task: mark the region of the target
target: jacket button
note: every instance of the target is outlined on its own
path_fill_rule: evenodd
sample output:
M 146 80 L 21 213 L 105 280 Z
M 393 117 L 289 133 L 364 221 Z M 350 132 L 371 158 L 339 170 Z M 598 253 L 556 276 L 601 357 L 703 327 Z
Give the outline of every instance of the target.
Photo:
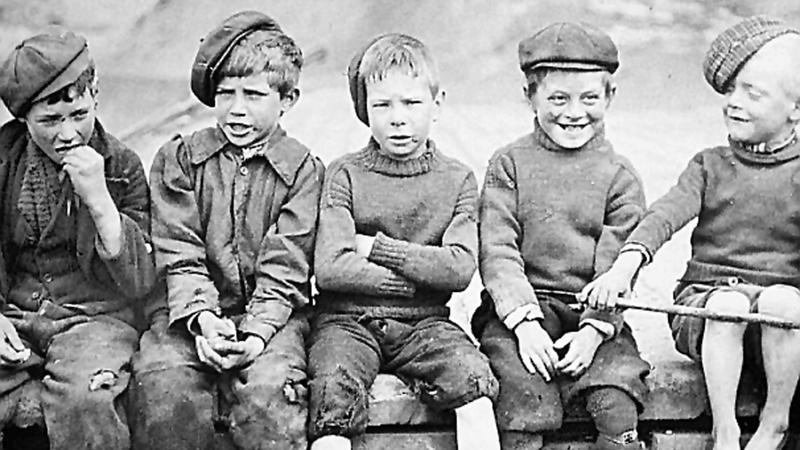
M 38 291 L 32 293 L 31 297 L 33 300 L 37 300 L 41 297 L 41 293 Z
M 42 278 L 45 283 L 49 283 L 52 282 L 53 279 L 51 274 L 49 273 L 45 273 Z
M 240 174 L 244 176 L 246 176 L 248 173 L 248 168 L 244 166 L 241 166 L 239 170 Z

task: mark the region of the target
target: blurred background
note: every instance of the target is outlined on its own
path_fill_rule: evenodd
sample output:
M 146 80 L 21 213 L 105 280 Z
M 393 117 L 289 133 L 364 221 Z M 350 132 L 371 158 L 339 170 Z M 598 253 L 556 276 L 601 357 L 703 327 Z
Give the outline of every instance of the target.
M 326 161 L 365 145 L 369 131 L 354 117 L 344 74 L 352 53 L 374 35 L 391 31 L 409 33 L 428 43 L 438 61 L 447 99 L 443 116 L 433 133 L 441 149 L 471 165 L 481 180 L 487 160 L 496 148 L 531 130 L 532 116 L 522 97 L 522 76 L 517 63 L 517 43 L 553 21 L 586 21 L 608 32 L 620 48 L 621 66 L 616 77 L 619 88 L 608 119 L 607 133 L 616 150 L 630 159 L 641 174 L 651 202 L 671 186 L 691 156 L 704 147 L 725 142 L 725 132 L 720 114 L 721 100 L 704 81 L 701 70 L 702 58 L 713 36 L 746 15 L 769 14 L 800 26 L 800 2 L 773 0 L 535 0 L 225 0 L 0 0 L 0 54 L 5 55 L 22 39 L 58 24 L 87 36 L 100 76 L 100 116 L 106 127 L 136 150 L 147 166 L 158 147 L 174 133 L 189 131 L 213 123 L 206 109 L 190 96 L 188 75 L 200 38 L 224 18 L 242 9 L 257 9 L 275 18 L 302 47 L 307 61 L 301 80 L 302 95 L 298 104 L 285 118 L 284 127 Z M 669 302 L 671 289 L 688 256 L 688 233 L 686 229 L 664 248 L 644 273 L 638 288 L 640 295 L 659 302 Z M 478 281 L 455 302 L 454 315 L 464 321 L 477 301 Z M 7 119 L 9 114 L 3 109 L 0 118 Z

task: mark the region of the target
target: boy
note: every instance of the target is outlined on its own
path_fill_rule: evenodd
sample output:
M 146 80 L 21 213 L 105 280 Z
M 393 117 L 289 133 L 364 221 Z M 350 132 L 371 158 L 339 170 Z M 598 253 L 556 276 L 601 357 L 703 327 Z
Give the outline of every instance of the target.
M 173 139 L 159 150 L 151 170 L 156 258 L 160 270 L 165 272 L 169 315 L 160 314 L 141 340 L 141 354 L 135 364 L 137 422 L 134 431 L 134 444 L 143 449 L 159 448 L 180 449 L 214 448 L 214 421 L 220 393 L 220 415 L 229 420 L 231 436 L 238 449 L 306 449 L 305 342 L 308 326 L 302 308 L 309 303 L 311 260 L 324 167 L 319 160 L 281 128 L 278 120 L 297 102 L 299 91 L 297 85 L 302 65 L 302 52 L 271 18 L 251 10 L 230 16 L 202 40 L 192 71 L 191 89 L 200 101 L 213 108 L 218 126 Z
M 354 56 L 347 73 L 357 117 L 371 129 L 372 137 L 366 148 L 332 162 L 321 200 L 319 234 L 315 255 L 315 272 L 320 293 L 310 338 L 309 359 L 310 388 L 309 431 L 313 449 L 350 449 L 352 439 L 366 430 L 369 389 L 379 371 L 394 373 L 410 384 L 425 402 L 441 409 L 456 409 L 458 448 L 498 449 L 490 398 L 496 394 L 497 384 L 485 359 L 456 324 L 448 320 L 449 310 L 446 305 L 452 293 L 466 288 L 475 270 L 477 245 L 476 214 L 477 185 L 470 168 L 442 154 L 428 137 L 431 125 L 436 121 L 444 93 L 440 90 L 437 70 L 427 48 L 418 40 L 402 34 L 387 34 L 376 39 Z
M 676 304 L 737 313 L 756 311 L 796 321 L 800 320 L 800 234 L 797 172 L 800 168 L 800 147 L 794 130 L 800 118 L 800 32 L 779 21 L 763 17 L 751 17 L 724 31 L 712 44 L 704 63 L 705 77 L 715 91 L 724 95 L 723 113 L 730 144 L 701 151 L 690 162 L 674 187 L 653 205 L 628 240 L 611 269 L 583 290 L 590 304 L 612 308 L 616 297 L 627 293 L 640 266 L 650 261 L 660 246 L 692 219 L 699 218 L 691 239 L 693 254 L 674 293 Z M 787 433 L 789 409 L 800 371 L 800 331 L 676 316 L 669 319 L 677 350 L 702 364 L 713 418 L 714 449 L 739 448 L 740 431 L 735 417 L 735 399 L 743 365 L 764 372 L 768 389 L 759 427 L 748 444 L 747 449 L 777 449 Z
M 640 357 L 632 334 L 620 315 L 588 309 L 581 314 L 570 306 L 576 302 L 574 295 L 598 274 L 604 272 L 644 211 L 645 203 L 639 177 L 625 158 L 614 153 L 604 134 L 604 115 L 616 91 L 611 76 L 619 66 L 617 47 L 604 32 L 585 24 L 554 23 L 519 43 L 520 66 L 526 78 L 525 94 L 535 115 L 533 132 L 496 151 L 488 165 L 480 212 L 480 270 L 485 289 L 482 304 L 473 319 L 473 328 L 502 386 L 496 408 L 500 430 L 536 432 L 560 428 L 565 404 L 583 400 L 599 432 L 596 442 L 597 449 L 639 449 L 636 429 L 638 412 L 648 391 L 642 380 L 649 367 Z
M 105 131 L 96 117 L 98 87 L 96 73 L 85 38 L 65 31 L 32 36 L 16 46 L 0 70 L 0 97 L 15 118 L 0 128 L 0 263 L 0 386 L 2 426 L 7 423 L 17 409 L 23 390 L 41 390 L 40 403 L 51 449 L 128 449 L 131 443 L 120 399 L 130 379 L 130 361 L 138 342 L 134 311 L 136 299 L 148 293 L 156 276 L 149 243 L 149 196 L 144 170 L 138 156 Z

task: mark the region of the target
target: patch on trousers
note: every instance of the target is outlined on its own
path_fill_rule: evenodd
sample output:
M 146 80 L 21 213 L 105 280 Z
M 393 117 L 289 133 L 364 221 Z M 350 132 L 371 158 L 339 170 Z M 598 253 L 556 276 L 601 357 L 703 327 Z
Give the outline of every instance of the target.
M 337 367 L 334 374 L 326 377 L 328 379 L 322 386 L 320 406 L 314 421 L 317 428 L 321 431 L 332 431 L 337 434 L 351 431 L 354 425 L 358 408 L 366 409 L 366 389 L 361 387 L 360 381 L 351 375 L 341 367 Z M 328 391 L 332 385 L 339 388 L 332 392 Z
M 89 383 L 89 391 L 96 391 L 102 389 L 109 389 L 117 384 L 119 377 L 117 373 L 110 369 L 98 369 L 92 376 Z
M 282 390 L 283 394 L 286 399 L 288 403 L 294 404 L 303 403 L 307 396 L 307 388 L 303 382 L 299 381 L 287 380 L 283 386 Z

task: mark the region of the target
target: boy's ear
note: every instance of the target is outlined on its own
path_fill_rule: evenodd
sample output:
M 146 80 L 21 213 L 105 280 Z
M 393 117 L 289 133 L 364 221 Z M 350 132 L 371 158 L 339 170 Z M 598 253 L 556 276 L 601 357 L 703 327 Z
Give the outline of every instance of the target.
M 613 99 L 615 98 L 617 90 L 617 86 L 615 83 L 611 83 L 609 88 L 607 92 L 606 105 L 607 109 L 610 105 Z
M 800 124 L 800 97 L 793 102 L 792 108 L 789 114 L 789 121 L 796 125 Z
M 300 90 L 295 87 L 285 93 L 281 97 L 281 116 L 287 112 L 295 105 L 299 98 L 300 94 Z
M 443 89 L 439 89 L 439 92 L 435 95 L 433 99 L 434 107 L 434 111 L 432 119 L 433 123 L 437 121 L 439 117 L 441 109 L 446 97 L 446 93 Z

